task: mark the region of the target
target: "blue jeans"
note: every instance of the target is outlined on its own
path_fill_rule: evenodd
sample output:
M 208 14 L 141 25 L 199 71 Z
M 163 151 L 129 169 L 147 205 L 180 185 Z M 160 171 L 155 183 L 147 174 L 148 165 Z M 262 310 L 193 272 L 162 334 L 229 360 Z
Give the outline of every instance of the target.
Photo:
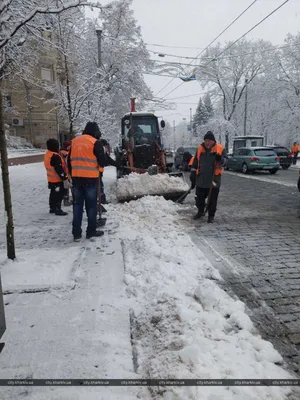
M 82 222 L 84 203 L 85 205 L 88 221 L 87 231 L 87 235 L 96 231 L 97 223 L 97 184 L 91 184 L 73 183 L 73 213 L 72 234 L 75 236 L 80 236 L 82 232 L 81 226 Z

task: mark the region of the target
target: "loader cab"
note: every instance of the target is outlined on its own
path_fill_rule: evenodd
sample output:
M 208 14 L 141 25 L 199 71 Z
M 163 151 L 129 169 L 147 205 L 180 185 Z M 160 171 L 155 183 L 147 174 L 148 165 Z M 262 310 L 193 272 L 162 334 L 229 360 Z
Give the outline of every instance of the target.
M 126 148 L 126 144 L 131 142 L 133 147 L 143 145 L 151 145 L 156 142 L 161 147 L 161 138 L 159 128 L 158 119 L 154 114 L 150 113 L 143 113 L 133 112 L 125 115 L 122 119 L 122 133 L 121 137 L 122 141 L 122 148 Z

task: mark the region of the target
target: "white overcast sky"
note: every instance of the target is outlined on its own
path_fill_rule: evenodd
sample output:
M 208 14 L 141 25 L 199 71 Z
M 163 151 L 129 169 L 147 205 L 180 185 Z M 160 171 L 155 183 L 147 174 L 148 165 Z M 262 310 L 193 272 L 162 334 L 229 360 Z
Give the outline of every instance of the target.
M 246 8 L 251 4 L 254 0 L 133 0 L 132 6 L 135 18 L 140 26 L 144 42 L 147 43 L 148 50 L 175 55 L 196 57 L 199 52 L 204 48 L 224 29 Z M 245 37 L 249 39 L 256 39 L 260 38 L 271 41 L 275 45 L 283 45 L 287 33 L 296 34 L 300 29 L 300 0 L 290 0 L 286 4 L 254 30 Z M 243 34 L 281 4 L 285 0 L 258 0 L 241 18 L 217 40 L 222 43 L 231 40 L 235 40 Z M 178 123 L 184 118 L 189 119 L 191 107 L 194 114 L 200 95 L 175 100 L 177 104 L 177 109 L 158 113 L 171 123 L 174 119 Z M 185 83 L 169 95 L 167 94 L 182 82 L 178 77 L 172 81 L 159 95 L 168 99 L 204 92 L 197 81 Z M 145 80 L 155 94 L 163 88 L 172 78 L 145 75 Z M 167 57 L 163 58 L 150 52 L 152 59 L 184 62 L 189 64 L 190 60 Z M 200 49 L 186 49 L 171 47 L 157 47 L 149 44 L 169 46 L 195 47 Z M 101 4 L 106 4 L 110 1 L 104 0 Z

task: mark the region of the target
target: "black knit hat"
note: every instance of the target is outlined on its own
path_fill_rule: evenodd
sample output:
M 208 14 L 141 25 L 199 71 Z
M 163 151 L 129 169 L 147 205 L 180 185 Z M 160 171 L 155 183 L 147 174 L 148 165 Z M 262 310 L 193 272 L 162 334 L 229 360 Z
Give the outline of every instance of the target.
M 48 150 L 54 152 L 59 152 L 59 143 L 57 139 L 51 138 L 52 139 L 48 139 L 46 143 L 47 149 Z
M 205 134 L 204 139 L 205 140 L 207 139 L 215 141 L 215 137 L 213 133 L 214 132 L 209 131 Z
M 101 132 L 99 128 L 97 123 L 95 122 L 87 122 L 87 123 L 84 129 L 83 134 L 87 134 L 92 136 L 96 138 L 100 138 L 101 136 Z

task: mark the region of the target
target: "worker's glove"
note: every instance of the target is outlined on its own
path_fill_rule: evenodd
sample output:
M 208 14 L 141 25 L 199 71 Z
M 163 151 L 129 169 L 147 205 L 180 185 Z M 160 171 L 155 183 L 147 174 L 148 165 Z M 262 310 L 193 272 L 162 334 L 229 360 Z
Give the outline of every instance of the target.
M 69 181 L 67 179 L 63 181 L 64 190 L 65 189 L 69 189 L 70 187 Z
M 221 162 L 222 158 L 223 157 L 219 154 L 216 154 L 215 159 L 217 162 Z
M 192 189 L 194 189 L 196 185 L 196 171 L 192 171 L 190 174 L 191 188 Z

